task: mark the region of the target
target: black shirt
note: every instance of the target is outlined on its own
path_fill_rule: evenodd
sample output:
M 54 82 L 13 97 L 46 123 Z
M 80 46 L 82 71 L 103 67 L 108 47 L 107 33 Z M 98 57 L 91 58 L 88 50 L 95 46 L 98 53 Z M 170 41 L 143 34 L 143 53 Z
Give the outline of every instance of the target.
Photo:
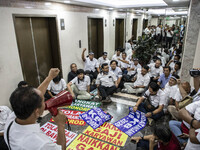
M 68 83 L 72 80 L 77 76 L 77 73 L 71 71 L 71 72 L 68 73 Z

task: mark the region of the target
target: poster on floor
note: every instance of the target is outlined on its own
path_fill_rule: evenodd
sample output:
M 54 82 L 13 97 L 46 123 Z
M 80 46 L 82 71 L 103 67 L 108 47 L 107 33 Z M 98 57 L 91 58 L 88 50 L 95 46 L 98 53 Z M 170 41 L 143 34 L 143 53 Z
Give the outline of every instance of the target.
M 69 124 L 76 125 L 85 126 L 86 124 L 86 122 L 85 121 L 81 119 L 79 115 L 85 112 L 81 111 L 70 110 L 61 109 L 59 109 L 67 116 L 69 123 Z M 52 119 L 51 117 L 50 122 L 54 122 L 53 117 Z M 67 125 L 67 122 L 66 123 Z
M 55 125 L 49 122 L 46 123 L 42 126 L 39 128 L 52 140 L 55 144 L 57 141 L 57 131 L 58 133 L 57 129 L 58 131 L 57 125 Z M 76 133 L 69 131 L 65 129 L 66 141 L 66 146 L 70 144 L 75 138 L 77 135 Z
M 80 114 L 80 117 L 88 124 L 94 129 L 98 128 L 99 126 L 103 125 L 103 123 L 110 120 L 111 118 L 111 116 L 110 115 L 105 113 L 102 109 L 98 108 L 94 108 L 82 114 Z
M 89 126 L 86 129 L 83 133 L 86 135 L 99 139 L 105 141 L 114 145 L 116 145 L 121 147 L 125 145 L 126 141 L 127 141 L 128 135 L 127 135 L 123 132 L 110 123 L 105 122 L 103 125 L 96 129 L 94 129 Z
M 115 126 L 119 129 L 125 133 L 129 136 L 131 137 L 132 136 L 145 127 L 147 120 L 145 116 L 145 113 L 138 111 L 134 112 L 132 107 L 129 108 L 130 111 L 128 115 L 128 116 L 125 117 L 114 123 L 112 124 Z
M 66 150 L 119 150 L 120 148 L 116 146 L 112 145 L 102 141 L 100 141 L 91 137 L 81 134 L 79 134 L 75 140 L 68 146 Z

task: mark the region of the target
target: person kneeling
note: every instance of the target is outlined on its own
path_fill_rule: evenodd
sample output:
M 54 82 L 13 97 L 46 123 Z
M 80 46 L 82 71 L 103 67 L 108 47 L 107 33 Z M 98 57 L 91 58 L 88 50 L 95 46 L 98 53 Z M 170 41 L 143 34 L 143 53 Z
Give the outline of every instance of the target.
M 164 111 L 163 110 L 165 104 L 166 106 L 166 97 L 164 92 L 160 89 L 158 84 L 154 82 L 151 82 L 149 85 L 149 89 L 145 92 L 144 96 L 140 98 L 139 99 L 136 104 L 133 108 L 134 111 L 138 110 L 142 112 L 146 113 L 145 117 L 151 118 L 155 120 L 157 120 L 163 116 L 164 115 Z
M 149 81 L 150 83 L 150 78 L 148 74 L 149 67 L 148 66 L 144 66 L 142 69 L 138 69 L 137 72 L 136 78 L 135 76 L 132 81 L 133 81 L 133 83 L 129 82 L 131 83 L 125 83 L 124 85 L 125 89 L 122 90 L 122 92 L 131 93 L 136 93 L 134 94 L 142 93 L 144 90 L 147 85 L 148 87 Z
M 137 143 L 137 149 L 144 150 L 177 150 L 181 150 L 181 148 L 177 139 L 173 133 L 172 133 L 168 127 L 163 125 L 164 124 L 159 124 L 161 125 L 155 126 L 153 135 L 149 135 L 141 137 L 132 137 L 131 139 L 132 141 Z
M 110 94 L 111 96 L 115 91 L 118 86 L 117 81 L 117 79 L 114 73 L 110 71 L 109 72 L 109 67 L 107 63 L 103 64 L 102 65 L 102 73 L 99 73 L 97 77 L 96 82 L 99 92 L 100 96 L 100 100 L 102 100 L 102 102 L 107 103 L 108 103 L 112 102 L 110 98 Z
M 84 99 L 82 100 L 90 99 L 90 96 L 92 95 L 89 94 L 90 90 L 90 77 L 86 75 L 84 75 L 84 70 L 82 69 L 78 69 L 77 72 L 77 77 L 76 77 L 67 84 L 68 89 L 74 99 L 77 97 L 77 99 Z

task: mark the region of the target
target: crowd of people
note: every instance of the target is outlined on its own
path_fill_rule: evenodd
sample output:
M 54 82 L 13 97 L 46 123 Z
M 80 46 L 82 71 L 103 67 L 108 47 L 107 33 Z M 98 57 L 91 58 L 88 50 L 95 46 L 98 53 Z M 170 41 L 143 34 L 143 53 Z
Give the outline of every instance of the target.
M 66 120 L 63 113 L 60 111 L 54 119 L 58 127 L 58 133 L 57 145 L 52 143 L 38 131 L 38 127 L 34 123 L 44 110 L 44 101 L 54 96 L 60 92 L 67 89 L 71 94 L 74 99 L 87 100 L 91 100 L 91 96 L 90 92 L 97 89 L 99 94 L 92 100 L 101 102 L 105 104 L 112 102 L 111 95 L 119 92 L 138 95 L 140 96 L 132 110 L 136 111 L 138 110 L 144 113 L 148 120 L 148 125 L 152 126 L 154 122 L 159 120 L 167 115 L 171 117 L 169 123 L 165 125 L 156 125 L 152 135 L 137 137 L 132 137 L 132 141 L 136 141 L 138 149 L 155 149 L 164 150 L 168 149 L 177 150 L 181 149 L 192 150 L 196 150 L 200 149 L 200 76 L 194 76 L 194 89 L 189 82 L 184 82 L 180 77 L 181 60 L 182 50 L 182 39 L 184 32 L 184 28 L 174 26 L 170 27 L 166 25 L 164 26 L 158 25 L 157 27 L 153 26 L 148 26 L 144 31 L 145 36 L 156 39 L 157 44 L 161 45 L 152 56 L 148 64 L 139 64 L 142 62 L 137 57 L 135 53 L 135 42 L 131 38 L 126 44 L 126 49 L 118 48 L 110 60 L 107 56 L 108 52 L 103 52 L 102 56 L 96 59 L 93 52 L 89 52 L 88 56 L 85 56 L 86 48 L 82 50 L 81 58 L 84 64 L 84 68 L 78 68 L 75 62 L 70 65 L 71 71 L 68 73 L 67 82 L 59 76 L 59 69 L 51 69 L 48 76 L 40 86 L 36 89 L 32 87 L 28 86 L 26 82 L 21 82 L 16 90 L 11 94 L 10 101 L 14 113 L 12 113 L 4 107 L 1 108 L 1 113 L 4 111 L 11 115 L 0 129 L 4 134 L 6 144 L 13 149 L 23 147 L 31 149 L 29 145 L 22 145 L 25 140 L 28 144 L 31 141 L 37 142 L 36 149 L 60 149 L 59 144 L 63 149 L 67 149 L 63 137 L 64 139 L 64 127 Z M 20 141 L 17 140 L 16 134 L 20 135 Z M 11 131 L 8 137 L 8 131 Z M 31 126 L 29 131 L 29 126 Z M 19 131 L 15 129 L 20 129 Z

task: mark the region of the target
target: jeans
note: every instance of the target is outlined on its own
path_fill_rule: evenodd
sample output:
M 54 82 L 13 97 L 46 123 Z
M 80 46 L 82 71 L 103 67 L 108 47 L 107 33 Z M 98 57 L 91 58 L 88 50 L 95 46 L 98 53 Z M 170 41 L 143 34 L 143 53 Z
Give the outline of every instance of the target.
M 188 139 L 183 139 L 179 137 L 178 136 L 182 135 L 181 124 L 183 122 L 172 120 L 169 122 L 169 125 L 170 129 L 177 138 L 178 140 L 181 144 L 186 143 Z
M 149 112 L 152 112 L 148 110 L 145 108 L 145 103 L 143 102 L 138 106 L 138 110 L 145 113 L 145 114 Z M 162 111 L 156 114 L 153 114 L 151 117 L 152 119 L 157 120 L 161 118 L 163 115 L 164 117 L 164 112 L 162 109 Z

